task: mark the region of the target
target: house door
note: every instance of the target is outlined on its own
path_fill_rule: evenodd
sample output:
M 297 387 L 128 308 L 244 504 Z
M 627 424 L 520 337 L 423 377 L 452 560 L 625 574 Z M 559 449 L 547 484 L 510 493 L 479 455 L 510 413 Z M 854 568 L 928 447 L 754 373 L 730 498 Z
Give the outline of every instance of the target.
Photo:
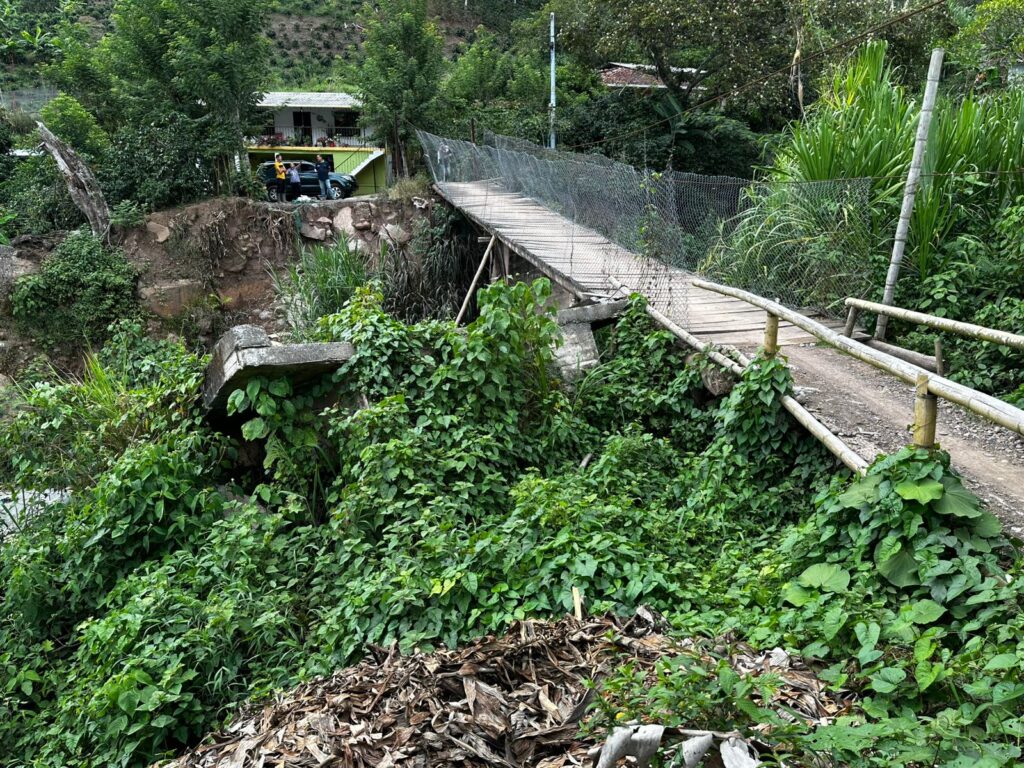
M 305 146 L 312 146 L 312 135 L 311 112 L 307 111 L 293 111 L 293 119 L 294 135 L 296 139 L 302 138 Z

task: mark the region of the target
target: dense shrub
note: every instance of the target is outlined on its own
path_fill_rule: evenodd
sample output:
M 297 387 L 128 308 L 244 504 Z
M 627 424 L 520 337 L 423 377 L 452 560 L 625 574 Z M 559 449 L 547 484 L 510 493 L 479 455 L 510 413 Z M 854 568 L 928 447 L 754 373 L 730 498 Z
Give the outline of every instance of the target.
M 46 346 L 66 348 L 94 344 L 103 339 L 110 324 L 137 311 L 135 292 L 136 274 L 121 252 L 108 249 L 91 234 L 77 232 L 68 236 L 45 260 L 39 273 L 23 277 L 15 283 L 11 298 L 13 316 L 23 331 L 30 334 Z
M 42 108 L 40 115 L 41 119 L 51 131 L 90 161 L 100 160 L 109 146 L 109 138 L 106 133 L 98 124 L 94 116 L 89 113 L 74 97 L 61 93 Z

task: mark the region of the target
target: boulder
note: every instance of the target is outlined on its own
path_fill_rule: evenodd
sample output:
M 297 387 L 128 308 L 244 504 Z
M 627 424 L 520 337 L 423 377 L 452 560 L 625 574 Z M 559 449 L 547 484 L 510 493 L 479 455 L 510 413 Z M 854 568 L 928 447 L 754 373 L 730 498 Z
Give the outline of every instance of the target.
M 370 229 L 372 225 L 373 211 L 372 207 L 366 203 L 361 203 L 355 207 L 352 213 L 353 224 L 352 225 L 354 229 L 362 231 Z
M 395 223 L 390 223 L 384 225 L 381 229 L 381 236 L 388 240 L 395 245 L 400 246 L 407 244 L 411 239 L 412 235 L 399 224 Z
M 348 239 L 348 245 L 349 249 L 352 253 L 366 255 L 370 254 L 370 248 L 368 243 L 364 240 L 358 237 L 353 237 Z
M 235 250 L 224 255 L 219 264 L 220 269 L 225 272 L 234 273 L 242 272 L 246 267 L 248 260 L 247 254 L 241 250 Z
M 206 286 L 202 281 L 187 279 L 181 279 L 160 283 L 140 289 L 140 297 L 143 305 L 147 310 L 160 317 L 166 319 L 176 318 L 182 314 L 193 304 L 204 296 L 206 292 Z
M 352 209 L 347 206 L 340 209 L 334 216 L 332 224 L 334 228 L 339 234 L 350 235 L 354 233 Z
M 169 239 L 171 232 L 170 228 L 155 221 L 150 221 L 146 223 L 146 230 L 153 234 L 157 243 L 164 243 Z
M 322 226 L 308 223 L 304 223 L 300 229 L 301 236 L 307 239 L 321 241 L 326 240 L 329 229 Z

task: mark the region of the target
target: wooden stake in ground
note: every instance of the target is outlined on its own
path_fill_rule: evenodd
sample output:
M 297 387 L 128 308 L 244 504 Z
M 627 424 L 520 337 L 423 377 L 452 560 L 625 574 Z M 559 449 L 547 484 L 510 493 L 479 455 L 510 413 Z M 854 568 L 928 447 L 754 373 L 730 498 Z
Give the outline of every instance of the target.
M 459 325 L 467 312 L 470 301 L 475 292 L 479 280 L 489 260 L 490 255 L 496 241 L 496 236 L 492 235 L 464 300 L 456 319 L 455 324 Z
M 934 448 L 935 444 L 937 417 L 937 398 L 929 392 L 929 376 L 925 374 L 920 374 L 917 379 L 915 400 L 913 438 L 915 447 L 930 449 Z
M 896 282 L 898 278 L 907 240 L 917 187 L 920 179 L 923 163 L 944 55 L 944 50 L 936 47 L 932 54 L 925 93 L 921 111 L 912 161 L 908 174 L 900 217 L 894 242 L 893 251 L 884 289 L 883 304 L 893 305 Z M 873 338 L 884 341 L 887 325 L 887 316 L 879 315 Z
M 65 143 L 56 136 L 42 122 L 36 121 L 43 146 L 52 156 L 67 185 L 72 200 L 85 216 L 94 235 L 106 243 L 110 229 L 110 211 L 98 182 L 86 163 Z

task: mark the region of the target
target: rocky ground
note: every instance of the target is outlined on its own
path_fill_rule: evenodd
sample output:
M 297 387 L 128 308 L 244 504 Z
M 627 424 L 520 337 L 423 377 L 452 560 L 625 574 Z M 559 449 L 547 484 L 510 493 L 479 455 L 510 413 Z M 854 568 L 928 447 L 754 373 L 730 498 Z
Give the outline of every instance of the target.
M 184 336 L 210 346 L 227 327 L 242 323 L 258 325 L 272 334 L 283 331 L 283 320 L 275 302 L 275 274 L 284 274 L 305 244 L 345 242 L 372 261 L 383 245 L 402 249 L 410 242 L 417 221 L 428 214 L 434 202 L 423 198 L 393 201 L 381 195 L 335 201 L 314 201 L 298 204 L 276 204 L 224 197 L 149 215 L 142 226 L 115 233 L 114 239 L 139 272 L 138 290 L 141 303 L 151 318 L 151 332 Z M 0 249 L 0 376 L 15 374 L 38 353 L 29 340 L 19 336 L 11 320 L 6 300 L 14 280 L 37 270 L 50 251 L 63 239 L 63 233 L 44 237 L 23 237 Z M 60 367 L 74 368 L 74 361 L 56 361 Z

